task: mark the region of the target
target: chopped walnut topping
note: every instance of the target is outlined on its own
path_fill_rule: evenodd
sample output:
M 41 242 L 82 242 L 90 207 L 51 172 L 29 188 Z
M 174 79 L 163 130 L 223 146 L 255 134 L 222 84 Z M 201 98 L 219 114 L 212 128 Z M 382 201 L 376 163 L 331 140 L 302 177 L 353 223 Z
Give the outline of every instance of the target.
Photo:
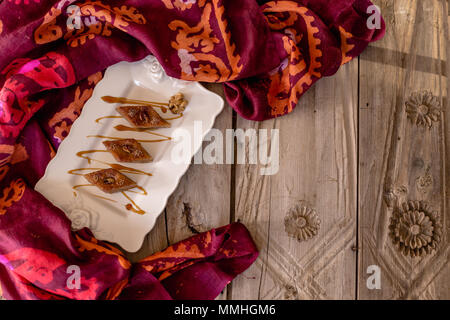
M 139 112 L 139 119 L 144 122 L 148 122 L 149 121 L 149 117 L 148 113 L 144 110 L 143 110 Z
M 113 193 L 130 189 L 136 187 L 136 183 L 132 180 L 115 169 L 110 168 L 100 170 L 84 175 L 85 179 L 97 187 L 104 192 L 109 193 Z
M 126 144 L 122 146 L 123 151 L 127 153 L 133 153 L 133 151 L 137 151 L 130 145 L 126 145 Z
M 115 179 L 112 177 L 106 177 L 103 179 L 103 183 L 105 184 L 109 184 L 107 185 L 112 184 L 115 182 Z
M 135 117 L 138 112 L 138 109 L 136 108 L 129 108 L 128 111 L 128 115 L 131 117 Z
M 137 140 L 133 139 L 118 139 L 120 140 L 102 141 L 108 151 L 112 154 L 117 161 L 122 162 L 148 162 L 152 161 L 152 158 Z
M 185 109 L 188 103 L 188 101 L 187 101 L 182 93 L 178 93 L 176 94 L 170 98 L 169 103 L 169 109 L 170 109 L 172 113 L 177 114 L 182 113 Z

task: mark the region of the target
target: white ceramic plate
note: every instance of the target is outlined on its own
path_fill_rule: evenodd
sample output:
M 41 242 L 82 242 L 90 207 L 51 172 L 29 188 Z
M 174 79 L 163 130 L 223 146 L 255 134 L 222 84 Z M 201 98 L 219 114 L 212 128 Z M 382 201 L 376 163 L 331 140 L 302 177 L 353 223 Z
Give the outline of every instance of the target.
M 202 140 L 213 126 L 216 116 L 222 111 L 224 103 L 221 97 L 203 88 L 199 83 L 183 81 L 168 77 L 154 57 L 150 56 L 135 63 L 122 62 L 108 68 L 103 79 L 96 87 L 91 98 L 87 102 L 79 118 L 75 121 L 69 134 L 61 144 L 56 155 L 49 164 L 44 175 L 34 188 L 67 214 L 74 230 L 89 227 L 98 239 L 117 243 L 127 251 L 134 252 L 140 248 L 146 234 L 152 229 L 159 214 L 164 210 L 168 198 L 178 185 L 180 179 L 189 167 L 190 160 L 202 145 Z M 94 121 L 100 117 L 119 114 L 115 111 L 116 104 L 109 104 L 101 100 L 102 95 L 117 96 L 143 100 L 167 102 L 169 98 L 177 92 L 182 92 L 189 102 L 182 118 L 170 121 L 172 128 L 157 129 L 155 132 L 174 137 L 178 133 L 190 134 L 191 149 L 184 155 L 189 161 L 174 161 L 172 154 L 179 150 L 182 139 L 156 143 L 143 143 L 144 148 L 154 157 L 153 163 L 125 165 L 154 174 L 150 176 L 124 173 L 148 191 L 147 196 L 134 193 L 127 193 L 136 204 L 146 212 L 143 216 L 127 210 L 125 206 L 129 201 L 120 193 L 110 195 L 103 193 L 95 187 L 80 188 L 74 193 L 73 186 L 88 183 L 82 176 L 70 175 L 68 171 L 79 168 L 109 168 L 105 164 L 90 162 L 75 155 L 82 150 L 105 150 L 102 143 L 105 139 L 86 137 L 95 135 L 141 139 L 155 139 L 159 137 L 139 132 L 120 132 L 114 129 L 117 124 L 129 125 L 125 119 L 105 119 L 98 123 Z M 90 154 L 92 158 L 111 163 L 115 162 L 111 154 L 104 152 Z M 109 201 L 93 196 L 93 194 L 110 198 L 116 202 Z M 194 134 L 194 122 L 203 127 Z M 156 109 L 165 118 L 174 116 L 169 110 L 165 115 Z

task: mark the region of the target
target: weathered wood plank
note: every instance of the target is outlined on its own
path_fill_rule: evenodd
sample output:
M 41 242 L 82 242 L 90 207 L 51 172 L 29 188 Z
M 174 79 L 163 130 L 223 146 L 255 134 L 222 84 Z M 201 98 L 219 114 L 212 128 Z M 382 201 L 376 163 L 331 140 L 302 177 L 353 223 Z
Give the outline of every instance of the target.
M 236 165 L 236 195 L 235 216 L 249 228 L 260 250 L 260 256 L 255 264 L 233 282 L 230 299 L 355 299 L 356 254 L 351 248 L 356 245 L 356 200 L 357 162 L 356 158 L 357 134 L 357 87 L 358 63 L 356 59 L 342 68 L 334 77 L 323 79 L 304 95 L 295 111 L 290 115 L 261 123 L 237 119 L 237 128 L 279 129 L 280 143 L 280 165 L 278 174 L 270 176 L 260 175 L 261 165 Z M 286 228 L 295 233 L 300 229 L 289 216 L 297 206 L 300 212 L 303 207 L 315 210 L 321 221 L 319 233 L 307 241 L 301 242 L 287 235 Z
M 384 0 L 374 2 L 380 6 L 387 23 L 387 36 L 362 54 L 360 66 L 360 87 L 359 200 L 359 216 L 361 251 L 359 255 L 358 299 L 418 298 L 449 299 L 448 284 L 450 280 L 448 236 L 444 232 L 437 252 L 413 258 L 402 254 L 391 238 L 389 226 L 401 226 L 399 240 L 408 248 L 426 247 L 426 243 L 411 241 L 422 233 L 435 232 L 438 227 L 431 212 L 436 210 L 441 216 L 436 220 L 448 230 L 449 212 L 449 189 L 450 177 L 448 168 L 449 146 L 449 115 L 446 111 L 448 81 L 447 76 L 448 39 L 447 6 L 445 1 Z M 444 108 L 443 112 L 433 110 L 434 103 L 412 101 L 409 108 L 404 104 L 415 91 L 430 90 Z M 368 289 L 366 282 L 367 276 L 366 269 L 372 265 L 379 266 L 381 271 L 381 289 Z M 430 229 L 427 221 L 408 217 L 420 215 L 408 212 L 420 211 L 431 220 L 434 230 Z M 417 202 L 405 208 L 404 203 L 411 200 L 423 202 L 420 206 Z M 390 219 L 400 215 L 405 217 L 400 221 Z M 424 119 L 426 126 L 418 125 Z
M 172 244 L 198 233 L 230 223 L 230 198 L 231 164 L 216 164 L 210 165 L 205 164 L 192 164 L 187 172 L 182 178 L 178 187 L 169 199 L 166 209 L 167 225 L 167 232 L 169 243 Z M 216 120 L 214 127 L 222 132 L 225 138 L 225 129 L 232 129 L 232 108 L 226 103 L 222 112 Z M 204 84 L 208 89 L 224 97 L 222 86 L 217 84 Z M 226 289 L 223 293 L 218 299 L 226 299 Z M 209 142 L 203 142 L 203 150 Z
M 177 189 L 170 198 L 166 209 L 167 213 L 168 233 L 170 244 L 179 241 L 196 233 L 203 232 L 215 227 L 219 227 L 230 223 L 230 196 L 231 164 L 195 164 L 193 163 L 185 175 L 181 180 Z M 230 106 L 226 104 L 223 111 L 218 117 L 213 128 L 219 129 L 225 138 L 225 129 L 232 129 L 232 110 Z M 223 90 L 221 85 L 205 85 L 208 89 L 217 93 L 223 97 Z M 203 150 L 210 142 L 207 141 L 203 143 Z

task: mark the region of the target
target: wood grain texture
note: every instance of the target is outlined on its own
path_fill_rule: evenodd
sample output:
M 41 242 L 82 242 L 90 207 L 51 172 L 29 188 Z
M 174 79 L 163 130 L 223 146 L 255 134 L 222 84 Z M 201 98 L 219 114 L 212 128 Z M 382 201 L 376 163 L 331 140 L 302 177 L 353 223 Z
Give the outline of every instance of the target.
M 394 211 L 401 207 L 404 202 L 412 200 L 426 203 L 440 214 L 440 221 L 444 226 L 444 231 L 448 230 L 449 216 L 449 189 L 450 177 L 448 169 L 449 149 L 449 116 L 447 103 L 448 73 L 447 61 L 448 49 L 448 29 L 447 2 L 438 0 L 434 1 L 388 0 L 375 2 L 380 6 L 387 23 L 387 34 L 383 40 L 376 43 L 362 54 L 360 66 L 360 90 L 359 196 L 359 227 L 362 245 L 359 260 L 358 299 L 396 299 L 400 298 L 429 299 L 448 299 L 450 295 L 449 240 L 445 231 L 437 252 L 417 258 L 403 255 L 389 237 L 389 225 Z M 407 115 L 405 103 L 415 91 L 429 90 L 439 101 L 442 108 L 437 121 L 430 121 L 431 126 L 420 126 Z M 366 287 L 367 267 L 371 265 L 378 265 L 382 272 L 382 290 L 370 290 Z M 419 105 L 418 112 L 427 118 L 430 110 Z
M 334 77 L 323 79 L 306 93 L 297 107 L 291 115 L 260 123 L 238 119 L 237 128 L 280 129 L 280 168 L 277 174 L 270 176 L 260 175 L 260 165 L 238 165 L 236 169 L 236 196 L 235 217 L 240 220 L 248 227 L 260 250 L 260 256 L 254 265 L 232 282 L 232 299 L 355 299 L 356 254 L 351 249 L 356 243 L 356 177 L 357 99 L 357 60 L 343 67 Z M 318 235 L 304 242 L 300 242 L 286 234 L 285 217 L 295 205 L 314 209 L 322 221 Z

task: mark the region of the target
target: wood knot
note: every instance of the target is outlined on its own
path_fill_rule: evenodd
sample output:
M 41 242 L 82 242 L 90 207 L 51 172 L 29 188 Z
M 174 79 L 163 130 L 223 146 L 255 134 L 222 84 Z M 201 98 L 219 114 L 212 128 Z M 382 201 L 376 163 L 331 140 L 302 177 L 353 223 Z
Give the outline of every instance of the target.
M 389 208 L 393 208 L 397 206 L 402 200 L 406 195 L 408 191 L 407 187 L 403 186 L 394 186 L 386 189 L 384 193 L 384 199 L 386 204 Z
M 298 300 L 298 291 L 296 287 L 292 285 L 288 284 L 285 286 L 284 299 L 287 300 Z
M 203 232 L 207 230 L 208 229 L 203 226 L 203 224 L 194 222 L 194 217 L 192 213 L 192 208 L 190 204 L 188 203 L 183 202 L 183 206 L 182 215 L 184 216 L 186 220 L 186 224 L 189 230 L 194 234 L 198 234 Z

